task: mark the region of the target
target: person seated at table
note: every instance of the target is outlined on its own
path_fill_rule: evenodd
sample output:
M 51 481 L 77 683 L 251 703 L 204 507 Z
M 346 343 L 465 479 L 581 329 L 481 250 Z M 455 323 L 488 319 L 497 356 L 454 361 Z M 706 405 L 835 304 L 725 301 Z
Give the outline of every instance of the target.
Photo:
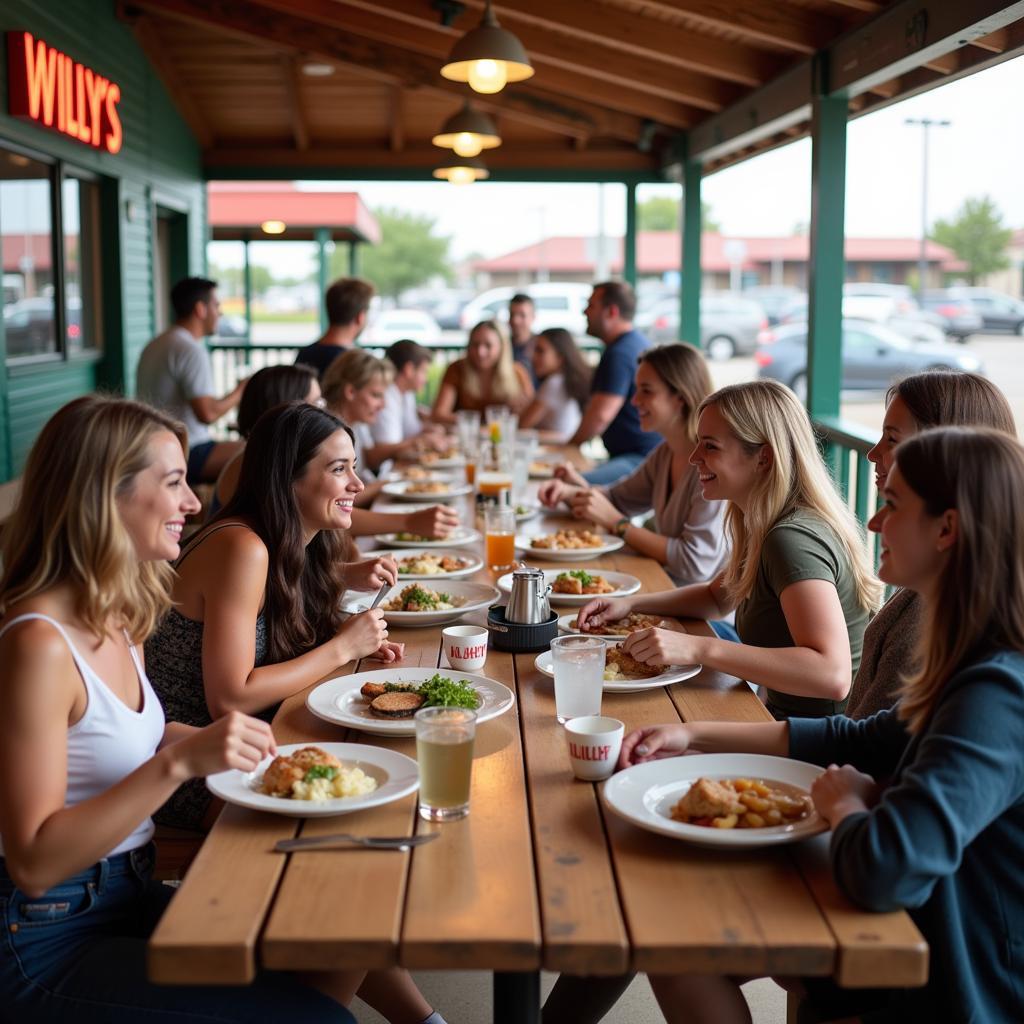
M 336 279 L 326 290 L 324 299 L 328 328 L 319 339 L 297 352 L 295 363 L 312 366 L 320 378 L 337 357 L 355 347 L 359 335 L 367 325 L 371 303 L 375 294 L 375 288 L 370 282 L 354 277 Z
M 154 859 L 152 814 L 184 781 L 231 769 L 250 772 L 276 747 L 268 723 L 235 711 L 200 730 L 167 720 L 147 677 L 140 645 L 171 602 L 169 560 L 177 557 L 184 518 L 200 506 L 185 481 L 187 442 L 183 425 L 140 403 L 90 394 L 61 408 L 42 430 L 28 458 L 21 501 L 5 528 L 0 596 L 0 661 L 3 665 L 4 714 L 0 726 L 0 903 L 5 948 L 0 959 L 0 990 L 4 1019 L 122 1024 L 295 1019 L 320 1024 L 355 1021 L 345 1007 L 364 978 L 361 971 L 317 975 L 317 990 L 288 972 L 261 972 L 246 986 L 157 986 L 146 979 L 146 941 L 175 890 L 152 880 Z M 397 972 L 385 972 L 370 984 L 392 983 Z M 421 998 L 416 1012 L 430 1010 Z
M 1013 413 L 1004 395 L 991 381 L 977 374 L 953 371 L 929 371 L 907 377 L 888 390 L 881 438 L 866 456 L 876 467 L 875 476 L 879 494 L 883 492 L 896 445 L 923 430 L 940 426 L 978 426 L 1000 430 L 1012 437 L 1017 436 Z M 901 679 L 913 670 L 913 652 L 918 642 L 921 625 L 922 601 L 914 591 L 906 588 L 896 591 L 875 615 L 865 630 L 861 662 L 852 686 L 846 714 L 855 719 L 865 718 L 895 703 Z M 878 533 L 884 513 L 884 507 L 869 521 L 868 528 Z
M 577 517 L 593 521 L 626 540 L 637 551 L 663 564 L 677 584 L 698 582 L 713 578 L 723 567 L 728 554 L 728 541 L 724 526 L 725 501 L 704 499 L 696 467 L 689 462 L 697 438 L 697 409 L 714 389 L 706 362 L 698 350 L 688 344 L 672 344 L 646 350 L 639 357 L 632 402 L 638 413 L 641 427 L 665 438 L 635 471 L 610 487 L 591 487 L 569 463 L 556 468 L 556 479 L 545 482 L 539 489 L 540 502 L 551 508 L 564 501 Z M 654 511 L 653 530 L 633 525 L 630 517 Z
M 534 337 L 531 352 L 532 365 L 538 384 L 536 393 L 530 405 L 519 415 L 520 428 L 534 428 L 556 433 L 558 443 L 565 443 L 577 431 L 582 415 L 582 410 L 589 397 L 592 373 L 570 332 L 562 328 L 549 328 Z
M 396 581 L 396 565 L 390 558 L 344 564 L 343 545 L 355 495 L 361 490 L 350 432 L 333 414 L 299 401 L 269 411 L 256 423 L 247 442 L 237 490 L 216 518 L 192 539 L 177 562 L 172 592 L 173 604 L 145 644 L 151 680 L 166 709 L 175 719 L 200 727 L 235 710 L 271 718 L 279 703 L 349 661 L 373 655 L 388 663 L 401 656 L 401 648 L 387 642 L 387 625 L 379 608 L 346 618 L 340 604 L 347 588 L 373 590 Z M 200 783 L 180 788 L 155 817 L 160 824 L 199 830 L 210 825 L 211 796 Z
M 917 594 L 922 610 L 913 670 L 901 681 L 897 706 L 856 722 L 844 716 L 764 724 L 675 724 L 638 729 L 625 737 L 619 767 L 687 753 L 736 751 L 790 757 L 826 767 L 810 789 L 815 808 L 831 827 L 831 866 L 840 891 L 858 906 L 883 913 L 905 908 L 928 943 L 930 971 L 924 988 L 841 990 L 829 979 L 805 979 L 802 984 L 817 1019 L 1010 1022 L 1024 1020 L 1024 888 L 1019 881 L 1024 845 L 1024 534 L 1020 503 L 1024 488 L 1024 447 L 1004 433 L 977 428 L 938 428 L 899 443 L 886 480 L 879 526 L 882 539 L 881 579 Z M 736 978 L 700 976 L 650 976 L 650 983 L 668 1022 L 750 1021 Z
M 712 580 L 664 592 L 590 601 L 578 614 L 580 627 L 592 628 L 635 611 L 716 620 L 735 610 L 739 643 L 658 628 L 634 632 L 623 643 L 625 651 L 641 662 L 665 664 L 699 663 L 767 688 L 767 707 L 775 717 L 832 715 L 843 710 L 860 659 L 863 635 L 870 612 L 878 606 L 882 588 L 871 570 L 862 533 L 824 467 L 805 408 L 788 388 L 776 381 L 765 380 L 722 387 L 699 406 L 698 441 L 691 456 L 706 500 L 727 500 L 726 522 L 732 542 L 727 568 Z
M 413 452 L 419 447 L 431 448 L 444 442 L 444 428 L 427 421 L 428 411 L 421 412 L 417 405 L 417 396 L 426 386 L 429 368 L 433 357 L 431 350 L 409 339 L 401 339 L 389 346 L 384 356 L 394 369 L 394 378 L 385 391 L 383 406 L 370 426 L 373 443 L 374 456 L 382 461 Z
M 516 413 L 524 409 L 533 397 L 533 387 L 528 374 L 523 366 L 513 360 L 510 342 L 504 328 L 493 320 L 480 322 L 470 330 L 466 356 L 451 363 L 445 373 L 432 412 L 432 419 L 437 423 L 452 424 L 456 422 L 455 412 L 462 410 L 484 410 L 491 405 L 505 405 Z
M 247 439 L 258 418 L 269 408 L 292 401 L 305 401 L 310 404 L 322 403 L 320 387 L 315 369 L 304 364 L 268 366 L 256 372 L 250 378 L 238 407 L 236 427 L 243 440 Z M 223 469 L 217 481 L 210 507 L 210 517 L 216 514 L 235 491 L 242 463 L 243 447 Z

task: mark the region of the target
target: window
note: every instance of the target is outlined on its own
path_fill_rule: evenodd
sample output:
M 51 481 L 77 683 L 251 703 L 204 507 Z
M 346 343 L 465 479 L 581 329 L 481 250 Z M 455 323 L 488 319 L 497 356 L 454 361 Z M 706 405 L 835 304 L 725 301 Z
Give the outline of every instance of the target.
M 99 185 L 71 173 L 62 178 L 61 166 L 0 148 L 0 251 L 3 267 L 3 318 L 7 360 L 14 361 L 71 355 L 98 348 L 100 337 Z M 58 198 L 55 182 L 62 181 Z

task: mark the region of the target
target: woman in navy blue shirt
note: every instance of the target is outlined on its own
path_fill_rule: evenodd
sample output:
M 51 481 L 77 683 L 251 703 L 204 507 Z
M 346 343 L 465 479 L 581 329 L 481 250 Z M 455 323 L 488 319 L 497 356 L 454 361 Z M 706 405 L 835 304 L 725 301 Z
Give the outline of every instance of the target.
M 1024 1020 L 1024 674 L 1024 522 L 1019 507 L 1024 488 L 1024 450 L 1016 440 L 995 431 L 949 428 L 924 432 L 900 445 L 885 485 L 880 576 L 885 582 L 914 589 L 922 599 L 925 619 L 914 670 L 903 682 L 898 705 L 859 722 L 840 716 L 756 725 L 698 723 L 638 729 L 623 744 L 621 766 L 687 753 L 730 750 L 790 756 L 828 767 L 811 788 L 815 806 L 832 827 L 831 862 L 839 887 L 856 904 L 879 912 L 906 909 L 930 944 L 930 975 L 924 988 L 843 992 L 816 979 L 806 983 L 812 1001 L 827 1001 L 828 1018 L 861 1013 L 871 1020 L 1004 1022 Z M 735 978 L 651 976 L 651 984 L 668 1021 L 750 1021 Z

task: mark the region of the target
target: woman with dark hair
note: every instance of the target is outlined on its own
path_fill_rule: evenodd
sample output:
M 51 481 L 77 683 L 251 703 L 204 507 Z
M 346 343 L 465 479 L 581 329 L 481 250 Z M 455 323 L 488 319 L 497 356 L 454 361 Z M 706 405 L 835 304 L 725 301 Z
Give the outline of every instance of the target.
M 563 443 L 573 436 L 582 418 L 582 410 L 589 399 L 592 373 L 570 332 L 562 328 L 550 328 L 539 333 L 534 339 L 531 358 L 533 371 L 538 381 L 537 391 L 531 403 L 520 416 L 520 427 L 556 431 Z
M 236 422 L 238 431 L 243 439 L 247 439 L 257 421 L 265 411 L 278 405 L 294 401 L 304 401 L 310 404 L 322 404 L 320 387 L 315 369 L 304 364 L 269 366 L 256 372 L 249 380 L 238 407 Z M 209 512 L 209 519 L 217 514 L 236 489 L 241 466 L 244 448 L 227 463 L 217 479 Z
M 331 413 L 298 401 L 269 411 L 255 425 L 248 440 L 237 490 L 220 514 L 193 539 L 179 558 L 172 596 L 174 604 L 145 645 L 154 687 L 171 716 L 193 725 L 204 725 L 235 709 L 270 718 L 279 703 L 348 661 L 373 655 L 387 662 L 401 656 L 401 649 L 387 642 L 387 626 L 379 609 L 345 618 L 339 607 L 347 584 L 344 545 L 354 499 L 363 486 L 355 471 L 353 441 L 347 428 Z M 182 788 L 156 816 L 160 823 L 194 829 L 209 824 L 210 796 L 200 784 Z M 383 559 L 359 564 L 360 586 L 376 588 L 396 580 L 395 563 Z

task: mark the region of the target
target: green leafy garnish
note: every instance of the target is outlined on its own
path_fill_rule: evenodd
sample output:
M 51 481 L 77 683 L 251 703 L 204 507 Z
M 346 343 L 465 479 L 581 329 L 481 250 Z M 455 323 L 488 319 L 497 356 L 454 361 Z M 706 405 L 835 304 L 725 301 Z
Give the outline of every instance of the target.
M 593 582 L 593 578 L 586 570 L 572 570 L 568 572 L 560 574 L 561 577 L 571 577 L 577 579 L 584 586 L 590 586 Z
M 465 681 L 455 681 L 436 672 L 434 676 L 420 684 L 419 692 L 424 698 L 424 706 L 440 706 L 476 709 L 481 703 L 479 695 L 473 686 Z
M 333 780 L 336 776 L 338 771 L 336 767 L 325 765 L 314 765 L 308 769 L 303 779 L 304 783 L 309 783 L 316 779 L 322 779 Z
M 434 595 L 418 585 L 414 585 L 408 592 L 403 593 L 403 603 L 407 604 L 414 603 L 427 608 L 436 608 L 438 600 Z

